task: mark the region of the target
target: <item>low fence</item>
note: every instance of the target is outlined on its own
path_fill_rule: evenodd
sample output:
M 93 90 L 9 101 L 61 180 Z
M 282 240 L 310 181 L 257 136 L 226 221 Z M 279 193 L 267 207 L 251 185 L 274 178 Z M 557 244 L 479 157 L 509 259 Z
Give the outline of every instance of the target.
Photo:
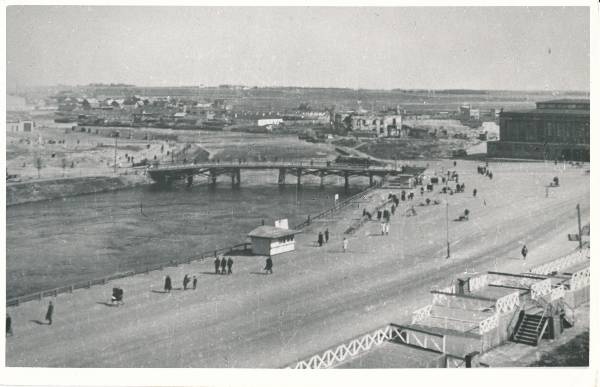
M 307 219 L 294 227 L 294 229 L 301 229 L 308 226 L 315 220 L 330 216 L 344 208 L 352 204 L 358 199 L 361 198 L 378 187 L 370 187 L 352 196 L 342 200 L 333 207 L 323 211 L 315 215 L 309 215 Z
M 573 273 L 569 281 L 569 290 L 573 291 L 578 290 L 585 287 L 590 285 L 590 267 L 586 268 Z
M 45 297 L 54 296 L 64 293 L 71 293 L 74 289 L 89 288 L 95 285 L 103 285 L 110 281 L 140 274 L 146 274 L 152 271 L 162 270 L 166 267 L 174 267 L 183 264 L 188 264 L 194 261 L 201 261 L 207 258 L 215 257 L 221 254 L 231 253 L 235 251 L 248 251 L 251 245 L 250 241 L 214 250 L 202 252 L 198 255 L 177 260 L 171 260 L 164 263 L 149 265 L 141 269 L 119 273 L 83 282 L 41 291 L 7 299 L 6 306 L 17 306 L 21 303 L 34 300 L 40 300 Z M 313 220 L 325 217 L 348 206 L 358 198 L 363 196 L 377 187 L 371 187 L 341 201 L 335 206 L 316 215 L 309 218 L 295 227 L 295 229 L 300 229 L 309 225 Z
M 52 296 L 56 297 L 59 293 L 72 293 L 75 289 L 89 288 L 95 285 L 103 285 L 110 281 L 140 274 L 146 274 L 152 271 L 158 270 L 162 270 L 167 267 L 174 267 L 183 264 L 188 264 L 194 261 L 201 261 L 207 258 L 215 257 L 221 254 L 227 254 L 236 251 L 246 251 L 250 249 L 251 243 L 245 242 L 239 244 L 219 249 L 203 252 L 198 255 L 178 260 L 171 260 L 164 263 L 149 265 L 143 268 L 136 270 L 113 274 L 108 276 L 74 284 L 33 293 L 8 299 L 7 298 L 6 306 L 17 306 L 21 303 L 33 300 L 40 300 L 45 297 Z
M 548 263 L 541 265 L 530 270 L 531 273 L 545 275 L 550 274 L 580 263 L 588 261 L 590 252 L 589 249 L 585 249 L 581 250 L 578 250 L 564 257 L 560 258 Z
M 531 292 L 531 297 L 534 301 L 535 300 L 546 295 L 550 293 L 552 289 L 552 282 L 550 278 L 543 280 L 532 284 L 530 288 Z
M 344 343 L 335 346 L 320 353 L 303 360 L 298 361 L 286 367 L 293 369 L 321 369 L 334 367 L 354 357 L 370 350 L 374 347 L 379 346 L 386 342 L 395 342 L 443 353 L 446 351 L 446 345 L 445 336 L 442 334 L 430 332 L 410 327 L 393 324 L 389 325 L 359 336 Z

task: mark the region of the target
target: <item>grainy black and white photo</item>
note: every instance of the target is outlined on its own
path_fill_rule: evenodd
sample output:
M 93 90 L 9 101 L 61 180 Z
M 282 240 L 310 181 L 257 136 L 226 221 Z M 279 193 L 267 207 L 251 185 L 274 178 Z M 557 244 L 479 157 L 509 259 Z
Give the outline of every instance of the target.
M 5 230 L 6 330 L 4 351 L 6 367 L 77 368 L 407 369 L 445 368 L 589 367 L 590 338 L 590 13 L 597 14 L 597 6 L 319 7 L 12 5 L 6 7 L 6 187 Z

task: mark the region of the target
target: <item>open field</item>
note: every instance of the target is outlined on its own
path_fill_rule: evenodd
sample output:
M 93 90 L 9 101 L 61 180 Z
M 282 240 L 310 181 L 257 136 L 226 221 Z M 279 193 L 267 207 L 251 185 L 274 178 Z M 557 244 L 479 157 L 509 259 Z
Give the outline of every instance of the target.
M 390 236 L 381 236 L 378 222 L 369 222 L 349 239 L 349 252 L 341 253 L 341 234 L 374 198 L 369 198 L 334 218 L 317 222 L 298 236 L 296 252 L 274 257 L 274 275 L 261 274 L 265 257 L 236 256 L 232 276 L 214 275 L 212 261 L 197 262 L 122 280 L 56 297 L 53 326 L 44 325 L 43 318 L 48 299 L 26 303 L 8 310 L 12 317 L 15 334 L 7 340 L 6 361 L 8 366 L 87 367 L 280 367 L 367 331 L 391 322 L 401 322 L 431 298 L 428 292 L 431 285 L 446 285 L 458 274 L 465 271 L 500 270 L 517 272 L 564 255 L 577 246 L 567 241 L 566 234 L 575 232 L 577 225 L 575 205 L 580 203 L 584 222 L 588 222 L 590 205 L 589 176 L 583 170 L 541 163 L 491 163 L 494 180 L 476 174 L 476 163 L 460 161 L 456 169 L 466 186 L 466 193 L 448 196 L 450 218 L 454 219 L 466 208 L 470 209 L 470 221 L 450 223 L 451 259 L 445 259 L 445 205 L 416 207 L 418 216 L 406 217 L 401 215 L 408 205 L 405 201 L 392 219 Z M 184 273 L 199 276 L 199 288 L 194 291 L 174 290 L 172 294 L 162 294 L 163 277 L 169 273 L 177 289 Z M 106 305 L 114 285 L 125 289 L 125 305 L 117 308 Z M 323 248 L 315 247 L 316 234 L 327 226 L 333 237 Z M 555 175 L 560 178 L 561 186 L 550 190 L 549 198 L 545 198 L 545 186 Z M 430 162 L 432 171 L 451 168 L 451 161 Z M 524 263 L 518 253 L 523 243 L 527 244 L 530 253 Z M 389 190 L 378 190 L 371 194 L 386 197 Z M 437 191 L 426 197 L 443 199 Z M 477 198 L 470 194 L 472 188 L 478 188 Z M 416 201 L 424 201 L 417 193 Z

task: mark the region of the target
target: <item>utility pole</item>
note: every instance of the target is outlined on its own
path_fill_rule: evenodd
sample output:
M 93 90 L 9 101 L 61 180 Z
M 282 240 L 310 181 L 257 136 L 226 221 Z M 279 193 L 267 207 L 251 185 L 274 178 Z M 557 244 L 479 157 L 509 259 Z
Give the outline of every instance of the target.
M 449 233 L 449 203 L 446 195 L 446 237 L 447 251 L 447 255 L 446 259 L 449 259 L 450 257 L 450 252 Z
M 579 244 L 579 249 L 583 249 L 582 238 L 581 218 L 580 216 L 580 207 L 579 202 L 576 207 L 577 211 L 578 222 L 578 226 Z
M 114 134 L 115 140 L 114 157 L 114 173 L 117 174 L 117 144 L 118 132 L 115 132 Z

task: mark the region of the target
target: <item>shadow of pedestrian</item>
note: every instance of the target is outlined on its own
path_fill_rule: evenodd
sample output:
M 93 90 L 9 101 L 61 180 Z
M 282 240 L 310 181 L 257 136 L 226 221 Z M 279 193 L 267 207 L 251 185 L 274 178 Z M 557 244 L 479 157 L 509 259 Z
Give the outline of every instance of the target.
M 108 302 L 95 302 L 98 304 L 104 305 L 108 307 L 113 307 L 116 305 Z
M 204 271 L 206 272 L 202 272 L 199 274 L 214 275 L 220 275 L 220 273 L 215 273 L 214 271 L 212 272 Z
M 39 320 L 28 320 L 31 322 L 35 323 L 39 325 L 50 325 L 46 322 L 43 322 Z
M 164 290 L 161 291 L 157 290 L 151 290 L 151 292 L 156 293 L 164 294 L 166 293 L 170 293 Z
M 265 272 L 250 272 L 250 274 L 259 275 L 267 275 L 267 273 Z

